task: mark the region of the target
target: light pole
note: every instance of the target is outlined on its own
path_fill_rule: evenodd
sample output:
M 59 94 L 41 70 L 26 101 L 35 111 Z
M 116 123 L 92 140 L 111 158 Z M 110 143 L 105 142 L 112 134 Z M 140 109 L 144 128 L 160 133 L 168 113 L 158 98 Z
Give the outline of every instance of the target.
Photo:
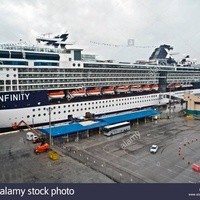
M 51 135 L 52 135 L 51 132 L 51 111 L 54 109 L 50 107 L 47 108 L 47 109 L 49 113 L 49 144 L 52 145 L 52 143 L 51 138 L 52 140 Z

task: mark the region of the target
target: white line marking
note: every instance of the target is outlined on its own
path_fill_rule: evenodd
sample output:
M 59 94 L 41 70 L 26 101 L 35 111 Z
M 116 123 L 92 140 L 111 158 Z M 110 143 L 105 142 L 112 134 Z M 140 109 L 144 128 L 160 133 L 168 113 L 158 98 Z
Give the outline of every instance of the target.
M 178 165 L 175 165 L 176 167 L 187 170 L 188 171 L 193 172 L 193 171 L 185 168 Z

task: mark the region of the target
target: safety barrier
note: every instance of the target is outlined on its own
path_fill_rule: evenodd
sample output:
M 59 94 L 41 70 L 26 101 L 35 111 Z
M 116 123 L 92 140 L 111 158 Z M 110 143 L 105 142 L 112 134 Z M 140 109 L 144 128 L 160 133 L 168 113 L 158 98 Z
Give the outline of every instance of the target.
M 198 172 L 200 171 L 200 167 L 198 165 L 194 164 L 192 165 L 192 169 Z

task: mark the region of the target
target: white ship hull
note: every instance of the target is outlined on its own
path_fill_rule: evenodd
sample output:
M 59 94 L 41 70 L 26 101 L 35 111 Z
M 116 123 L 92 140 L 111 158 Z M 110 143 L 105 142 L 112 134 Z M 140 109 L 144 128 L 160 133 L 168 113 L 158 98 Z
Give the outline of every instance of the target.
M 92 101 L 84 101 L 72 103 L 58 104 L 57 105 L 41 106 L 24 108 L 14 109 L 10 109 L 0 110 L 0 115 L 5 117 L 1 118 L 0 125 L 1 128 L 7 128 L 12 127 L 12 124 L 16 123 L 18 124 L 22 119 L 29 124 L 40 124 L 49 122 L 48 108 L 50 107 L 54 110 L 51 111 L 51 123 L 69 119 L 67 117 L 71 115 L 75 117 L 85 116 L 85 112 L 90 112 L 96 115 L 104 114 L 113 112 L 117 112 L 125 110 L 128 110 L 136 108 L 140 108 L 149 106 L 166 104 L 168 101 L 168 99 L 159 99 L 159 94 L 148 94 L 150 95 L 133 96 L 117 98 L 108 99 L 104 99 Z

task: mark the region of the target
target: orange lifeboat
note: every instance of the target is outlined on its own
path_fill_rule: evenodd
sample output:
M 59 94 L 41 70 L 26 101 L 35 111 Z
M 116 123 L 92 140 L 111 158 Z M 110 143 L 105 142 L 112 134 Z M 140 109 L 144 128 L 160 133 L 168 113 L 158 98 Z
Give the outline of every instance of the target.
M 168 83 L 167 88 L 174 88 L 174 84 L 169 84 Z
M 137 84 L 139 85 L 134 85 L 130 86 L 130 91 L 134 92 L 134 91 L 138 92 L 141 91 L 142 87 L 141 89 L 141 85 Z
M 65 95 L 64 91 L 52 91 L 54 92 L 49 92 L 48 94 L 49 98 L 53 99 L 56 98 L 54 99 L 59 98 L 63 98 Z
M 125 93 L 129 92 L 129 87 L 127 86 L 120 86 L 116 87 L 115 91 L 118 93 Z
M 169 88 L 177 88 L 181 87 L 181 84 L 177 83 L 174 83 L 170 84 L 166 87 Z
M 115 93 L 114 88 L 115 87 L 110 87 L 102 89 L 102 94 L 114 94 Z
M 87 95 L 90 96 L 97 95 L 101 95 L 101 92 L 99 88 L 95 88 L 93 89 L 88 89 L 87 91 Z
M 85 96 L 85 90 L 83 89 L 78 89 L 80 90 L 76 90 L 69 92 L 72 97 L 80 97 Z
M 156 90 L 157 92 L 158 88 L 158 85 L 156 84 L 152 85 L 151 86 L 151 90 Z
M 178 88 L 182 85 L 179 83 L 175 83 L 174 86 L 176 88 Z
M 142 85 L 142 90 L 145 91 L 150 91 L 151 89 L 149 85 L 144 85 L 143 87 Z

